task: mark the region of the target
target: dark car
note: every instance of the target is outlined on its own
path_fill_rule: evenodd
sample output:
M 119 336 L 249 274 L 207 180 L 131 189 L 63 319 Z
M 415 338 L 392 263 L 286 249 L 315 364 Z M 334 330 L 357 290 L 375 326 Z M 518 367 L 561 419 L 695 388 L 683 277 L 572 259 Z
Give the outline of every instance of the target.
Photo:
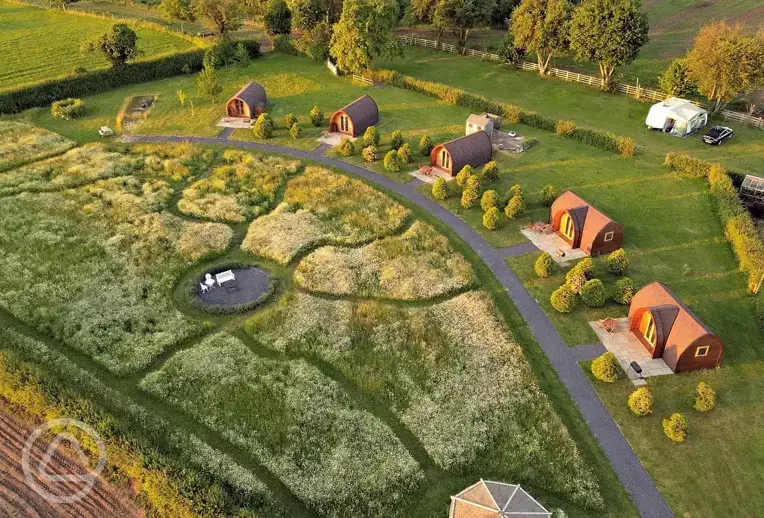
M 721 145 L 724 141 L 729 139 L 733 137 L 734 133 L 732 129 L 728 127 L 718 126 L 713 126 L 702 138 L 703 142 L 707 144 L 714 145 Z

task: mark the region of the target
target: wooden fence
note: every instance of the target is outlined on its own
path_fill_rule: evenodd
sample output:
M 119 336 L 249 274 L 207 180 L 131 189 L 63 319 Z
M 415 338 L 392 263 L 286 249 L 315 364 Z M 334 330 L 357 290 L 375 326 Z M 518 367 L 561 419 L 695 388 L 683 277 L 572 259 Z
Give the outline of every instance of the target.
M 405 44 L 424 47 L 456 54 L 462 54 L 468 56 L 501 63 L 502 59 L 498 54 L 469 49 L 462 50 L 455 45 L 441 42 L 438 46 L 434 40 L 408 36 L 400 36 L 400 40 Z M 658 102 L 666 99 L 666 95 L 662 92 L 624 83 L 618 83 L 616 88 L 618 92 L 625 94 L 642 101 L 653 102 Z M 557 68 L 549 67 L 549 75 L 568 81 L 580 83 L 595 87 L 601 87 L 601 78 Z M 722 110 L 719 114 L 726 120 L 730 120 L 764 129 L 764 117 L 754 117 L 744 113 Z M 518 66 L 523 70 L 538 72 L 540 67 L 537 63 L 524 61 Z M 708 104 L 691 101 L 702 108 L 707 109 Z
M 373 82 L 371 79 L 361 76 L 354 74 L 353 74 L 352 78 L 354 82 L 357 82 L 362 83 L 371 86 L 373 86 Z

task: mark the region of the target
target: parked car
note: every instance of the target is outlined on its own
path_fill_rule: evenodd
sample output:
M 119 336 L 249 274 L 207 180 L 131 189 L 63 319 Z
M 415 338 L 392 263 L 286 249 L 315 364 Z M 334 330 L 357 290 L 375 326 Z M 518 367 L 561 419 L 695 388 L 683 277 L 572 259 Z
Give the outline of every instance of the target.
M 728 127 L 718 126 L 713 126 L 702 138 L 703 142 L 707 144 L 714 145 L 721 145 L 724 141 L 729 139 L 733 137 L 734 133 L 732 129 Z
M 207 38 L 213 36 L 214 34 L 211 30 L 205 29 L 201 29 L 203 30 L 199 30 L 196 34 L 197 37 Z

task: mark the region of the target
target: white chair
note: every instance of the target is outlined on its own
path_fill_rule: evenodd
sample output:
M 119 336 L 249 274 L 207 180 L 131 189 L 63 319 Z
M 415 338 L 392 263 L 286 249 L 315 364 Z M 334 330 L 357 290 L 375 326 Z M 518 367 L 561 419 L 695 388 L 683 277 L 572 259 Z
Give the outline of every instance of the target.
M 210 288 L 206 285 L 203 283 L 199 283 L 202 291 L 202 293 L 204 293 L 208 292 Z

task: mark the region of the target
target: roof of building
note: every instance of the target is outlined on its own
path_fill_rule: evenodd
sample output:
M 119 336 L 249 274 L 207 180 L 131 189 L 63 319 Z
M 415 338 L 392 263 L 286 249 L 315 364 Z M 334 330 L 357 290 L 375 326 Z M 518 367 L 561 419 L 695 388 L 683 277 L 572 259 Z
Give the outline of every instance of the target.
M 365 95 L 345 106 L 340 110 L 349 116 L 352 121 L 354 129 L 358 133 L 362 133 L 365 129 L 378 123 L 379 119 L 379 113 L 377 104 L 369 95 Z
M 254 82 L 250 82 L 237 92 L 232 98 L 237 98 L 251 106 L 257 104 L 265 104 L 267 101 L 266 93 L 263 87 L 258 83 Z
M 543 506 L 518 485 L 482 480 L 464 490 L 451 498 L 450 518 L 541 518 L 552 515 Z
M 491 160 L 493 148 L 492 147 L 491 139 L 485 131 L 475 131 L 477 132 L 441 144 L 448 152 L 451 158 L 452 164 L 452 171 L 459 172 L 466 164 L 475 167 L 485 164 Z
M 553 203 L 551 211 L 553 215 L 562 210 L 567 211 L 573 220 L 577 235 L 581 235 L 580 244 L 591 244 L 603 228 L 614 221 L 595 208 L 586 201 L 571 191 L 566 191 L 557 198 Z
M 484 126 L 490 123 L 493 123 L 492 119 L 488 118 L 485 114 L 478 115 L 476 114 L 472 114 L 468 117 L 467 122 L 477 126 Z

